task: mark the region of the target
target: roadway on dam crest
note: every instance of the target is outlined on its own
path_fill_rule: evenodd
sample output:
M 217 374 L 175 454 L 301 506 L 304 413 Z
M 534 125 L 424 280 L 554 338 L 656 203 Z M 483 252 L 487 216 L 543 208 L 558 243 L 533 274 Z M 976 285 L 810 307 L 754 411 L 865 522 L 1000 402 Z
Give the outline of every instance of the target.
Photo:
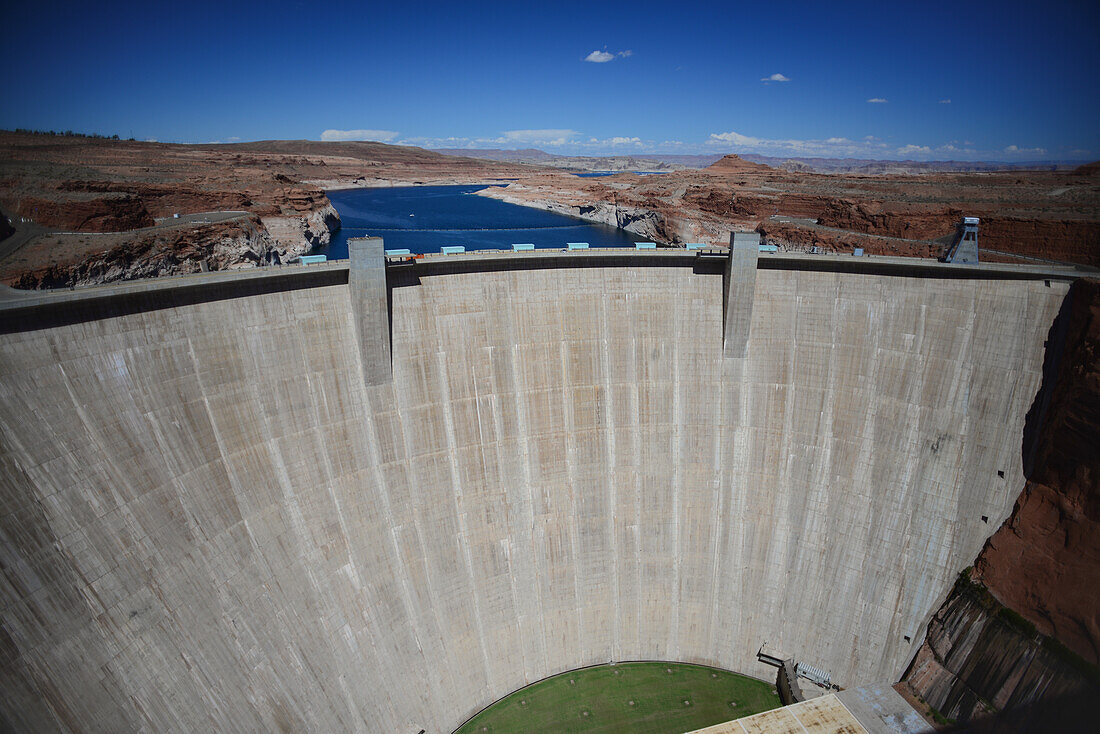
M 561 671 L 614 660 L 680 660 L 772 677 L 754 653 L 767 640 L 851 687 L 897 679 L 958 572 L 1008 514 L 1023 482 L 1020 448 L 1024 420 L 1040 382 L 1044 341 L 1069 285 L 1056 273 L 1009 267 L 970 271 L 835 258 L 760 258 L 744 356 L 724 356 L 724 273 L 694 255 L 621 253 L 608 261 L 596 253 L 547 255 L 525 267 L 519 257 L 437 258 L 387 268 L 392 380 L 366 385 L 345 265 L 275 269 L 268 275 L 208 275 L 10 300 L 2 307 L 9 324 L 0 340 L 0 521 L 5 572 L 0 714 L 15 729 L 447 731 L 511 690 Z

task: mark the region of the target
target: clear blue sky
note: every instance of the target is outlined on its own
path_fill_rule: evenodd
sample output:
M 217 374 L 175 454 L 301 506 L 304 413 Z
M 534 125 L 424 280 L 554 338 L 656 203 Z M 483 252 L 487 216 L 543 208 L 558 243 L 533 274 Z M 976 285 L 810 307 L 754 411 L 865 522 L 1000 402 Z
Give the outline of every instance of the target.
M 1100 50 L 1100 2 L 892 2 L 608 3 L 231 2 L 7 2 L 2 12 L 0 128 L 64 129 L 178 142 L 278 139 L 374 139 L 433 147 L 534 147 L 569 154 L 754 152 L 771 155 L 823 155 L 837 157 L 994 160 L 1100 159 Z

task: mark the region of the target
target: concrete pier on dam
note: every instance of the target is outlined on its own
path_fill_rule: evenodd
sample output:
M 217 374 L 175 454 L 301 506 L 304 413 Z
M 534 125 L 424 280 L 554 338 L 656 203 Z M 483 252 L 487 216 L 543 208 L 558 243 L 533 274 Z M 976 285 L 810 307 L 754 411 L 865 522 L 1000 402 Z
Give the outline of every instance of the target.
M 1073 276 L 1020 266 L 956 266 L 878 258 L 764 256 L 752 251 L 473 254 L 382 265 L 380 240 L 362 261 L 178 278 L 8 299 L 0 305 L 0 721 L 24 731 L 450 731 L 488 703 L 532 681 L 587 664 L 646 659 L 705 663 L 769 679 L 776 673 L 755 656 L 765 642 L 825 671 L 845 687 L 897 680 L 922 641 L 926 624 L 956 578 L 1008 514 L 1024 482 L 1020 458 L 1024 421 L 1040 383 L 1045 341 Z

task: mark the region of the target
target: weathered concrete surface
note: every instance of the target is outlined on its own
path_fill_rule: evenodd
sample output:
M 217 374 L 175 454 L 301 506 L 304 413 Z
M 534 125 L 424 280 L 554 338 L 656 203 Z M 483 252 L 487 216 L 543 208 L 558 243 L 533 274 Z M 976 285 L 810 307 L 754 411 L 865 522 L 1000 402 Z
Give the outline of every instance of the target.
M 760 234 L 738 232 L 731 234 L 731 240 L 724 273 L 725 288 L 724 353 L 728 358 L 741 358 L 745 356 L 751 327 L 760 239 Z
M 888 686 L 872 686 L 828 694 L 773 710 L 693 731 L 687 734 L 929 734 L 934 731 L 909 705 L 903 698 Z
M 101 312 L 97 320 L 62 319 L 0 336 L 0 606 L 0 712 L 9 726 L 26 730 L 449 731 L 476 710 L 527 682 L 580 665 L 614 660 L 667 659 L 714 664 L 770 679 L 775 671 L 754 658 L 763 640 L 830 672 L 845 687 L 898 678 L 955 576 L 1006 516 L 1022 483 L 1019 435 L 1039 381 L 1043 340 L 1067 287 L 1060 281 L 949 280 L 773 269 L 758 271 L 747 357 L 723 360 L 723 277 L 681 266 L 605 267 L 584 266 L 423 275 L 392 288 L 393 381 L 364 385 L 349 287 L 340 283 L 155 308 L 155 290 L 143 308 Z
M 692 731 L 686 734 L 809 734 L 885 734 L 879 729 L 868 731 L 859 719 L 850 712 L 835 694 L 821 697 L 735 720 Z
M 355 322 L 356 337 L 365 385 L 372 386 L 391 381 L 392 375 L 386 263 L 383 239 L 375 238 L 350 238 L 348 242 L 350 258 L 348 283 L 352 314 Z
M 870 734 L 924 734 L 934 732 L 933 728 L 914 710 L 906 700 L 888 684 L 847 689 L 834 694 L 846 708 Z

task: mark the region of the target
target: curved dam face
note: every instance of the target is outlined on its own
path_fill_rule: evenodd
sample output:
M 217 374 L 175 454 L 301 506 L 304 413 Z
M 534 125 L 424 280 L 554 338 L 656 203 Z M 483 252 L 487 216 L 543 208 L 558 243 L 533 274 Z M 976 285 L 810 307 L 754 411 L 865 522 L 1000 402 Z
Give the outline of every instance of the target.
M 942 279 L 780 269 L 759 269 L 745 358 L 723 357 L 723 277 L 680 265 L 605 268 L 594 261 L 585 266 L 457 271 L 406 278 L 390 291 L 393 379 L 383 385 L 365 385 L 347 277 L 306 287 L 194 302 L 147 293 L 141 307 L 14 330 L 0 338 L 1 713 L 11 726 L 36 730 L 271 730 L 449 732 L 483 706 L 525 684 L 580 665 L 642 659 L 700 662 L 770 679 L 775 671 L 755 659 L 762 642 L 828 671 L 844 687 L 897 679 L 921 641 L 925 624 L 953 581 L 1007 515 L 1020 488 L 1022 426 L 1040 382 L 1044 340 L 1068 286 L 1056 281 Z

